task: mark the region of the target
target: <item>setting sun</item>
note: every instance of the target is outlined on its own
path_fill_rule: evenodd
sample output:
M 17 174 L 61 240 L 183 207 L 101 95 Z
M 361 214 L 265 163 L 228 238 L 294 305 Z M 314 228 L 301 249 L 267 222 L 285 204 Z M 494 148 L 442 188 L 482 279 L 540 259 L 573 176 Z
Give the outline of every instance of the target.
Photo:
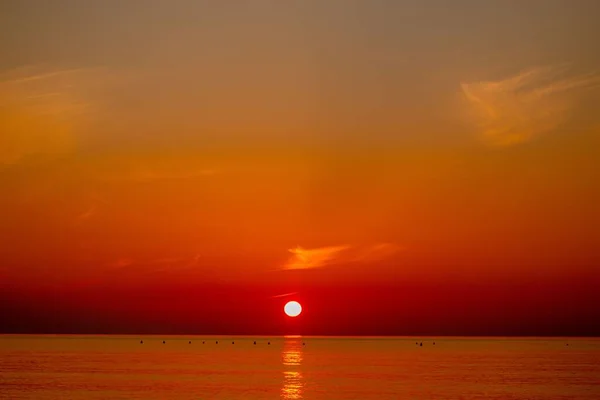
M 289 301 L 284 307 L 284 311 L 288 316 L 292 317 L 296 317 L 301 314 L 302 310 L 302 308 L 301 304 L 296 301 Z

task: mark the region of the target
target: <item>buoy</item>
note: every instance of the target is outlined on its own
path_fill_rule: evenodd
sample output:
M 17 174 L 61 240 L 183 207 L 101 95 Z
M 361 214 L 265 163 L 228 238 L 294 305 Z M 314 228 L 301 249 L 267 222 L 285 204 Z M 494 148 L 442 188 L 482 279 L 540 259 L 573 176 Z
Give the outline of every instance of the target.
M 166 343 L 163 339 L 163 344 L 165 344 Z
M 216 344 L 218 344 L 218 341 L 216 341 Z
M 253 344 L 256 345 L 256 341 L 255 340 Z
M 421 348 L 423 345 L 422 341 L 420 344 Z
M 270 345 L 270 341 L 269 340 L 268 345 Z
M 189 345 L 190 344 L 193 342 L 189 341 Z
M 233 342 L 232 340 L 232 345 L 235 344 L 234 340 Z
M 205 341 L 203 341 L 202 344 L 205 344 Z

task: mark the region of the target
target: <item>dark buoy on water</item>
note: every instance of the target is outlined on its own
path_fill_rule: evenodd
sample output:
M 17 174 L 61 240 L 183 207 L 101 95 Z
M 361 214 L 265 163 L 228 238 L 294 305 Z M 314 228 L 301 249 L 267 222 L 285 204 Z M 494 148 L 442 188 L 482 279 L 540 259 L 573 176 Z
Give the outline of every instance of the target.
M 255 340 L 253 344 L 256 345 L 256 341 Z
M 302 343 L 304 347 L 306 344 L 304 341 L 303 343 Z
M 421 348 L 423 345 L 422 341 L 419 345 Z
M 268 345 L 270 345 L 270 341 L 269 340 Z
M 435 342 L 433 342 L 433 345 L 435 345 Z
M 234 340 L 233 342 L 232 340 L 232 345 L 235 344 Z
M 202 344 L 205 344 L 205 341 L 203 341 Z
M 162 343 L 165 344 L 166 342 L 165 343 L 164 339 Z
M 189 345 L 190 344 L 193 342 L 189 341 Z
M 218 341 L 214 342 L 217 344 L 218 344 Z
M 143 344 L 143 340 L 142 341 L 141 339 L 140 344 Z

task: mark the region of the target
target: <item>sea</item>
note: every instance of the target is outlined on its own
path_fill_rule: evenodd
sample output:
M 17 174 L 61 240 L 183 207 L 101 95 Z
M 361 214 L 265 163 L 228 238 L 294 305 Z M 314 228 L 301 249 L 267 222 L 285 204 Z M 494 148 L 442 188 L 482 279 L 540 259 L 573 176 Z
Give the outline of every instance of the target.
M 538 400 L 555 399 L 600 400 L 600 338 L 545 338 L 361 337 L 155 336 L 0 335 L 0 399 L 172 399 L 358 399 L 421 399 L 425 400 L 458 399 Z

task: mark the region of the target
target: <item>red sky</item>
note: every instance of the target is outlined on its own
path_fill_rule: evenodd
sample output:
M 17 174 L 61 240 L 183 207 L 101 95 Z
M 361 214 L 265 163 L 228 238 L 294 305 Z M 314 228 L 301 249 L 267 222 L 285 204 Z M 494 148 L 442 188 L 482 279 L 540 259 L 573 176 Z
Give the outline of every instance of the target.
M 598 2 L 549 0 L 528 2 L 426 1 L 309 1 L 292 5 L 269 1 L 228 6 L 199 2 L 88 2 L 3 2 L 0 12 L 0 104 L 0 332 L 347 334 L 598 335 L 600 271 L 600 118 L 600 59 L 596 49 Z M 294 321 L 283 317 L 283 303 L 293 298 L 304 304 L 304 314 Z

